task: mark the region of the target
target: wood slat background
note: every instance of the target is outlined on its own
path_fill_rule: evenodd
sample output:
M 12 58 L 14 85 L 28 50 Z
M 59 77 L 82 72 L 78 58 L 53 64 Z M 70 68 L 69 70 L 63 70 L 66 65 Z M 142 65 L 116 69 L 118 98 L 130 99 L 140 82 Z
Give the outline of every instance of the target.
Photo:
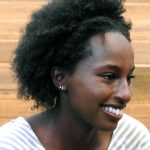
M 17 99 L 17 86 L 14 73 L 11 71 L 10 66 L 11 61 L 13 58 L 13 53 L 16 47 L 20 37 L 24 30 L 25 24 L 30 20 L 30 16 L 32 12 L 38 9 L 44 5 L 49 1 L 47 0 L 33 0 L 35 1 L 27 0 L 1 0 L 0 3 L 0 125 L 1 125 L 15 117 L 20 115 L 25 116 L 33 114 L 37 112 L 37 110 L 32 111 L 30 107 L 34 105 L 32 101 L 26 102 L 22 100 Z M 132 40 L 132 44 L 135 51 L 135 61 L 137 68 L 135 73 L 137 77 L 136 78 L 133 83 L 133 96 L 131 101 L 125 111 L 127 113 L 136 118 L 142 122 L 150 129 L 150 0 L 126 0 L 125 6 L 127 11 L 125 15 L 126 19 L 132 21 L 133 25 L 133 29 L 131 33 Z

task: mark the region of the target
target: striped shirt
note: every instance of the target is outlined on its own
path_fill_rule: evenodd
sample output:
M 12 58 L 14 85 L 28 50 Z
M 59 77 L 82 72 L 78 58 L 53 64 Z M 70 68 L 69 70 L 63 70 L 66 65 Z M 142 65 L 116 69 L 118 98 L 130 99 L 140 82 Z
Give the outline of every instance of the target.
M 148 130 L 142 123 L 135 119 L 125 114 L 124 114 L 122 118 L 119 122 L 118 125 L 113 134 L 113 136 L 110 144 L 108 150 L 150 150 L 150 132 Z
M 113 136 L 109 146 L 108 150 L 150 150 L 150 135 L 148 130 L 143 124 L 131 117 L 125 114 L 124 114 L 122 118 L 119 122 L 118 125 L 113 134 Z M 19 117 L 7 123 L 1 127 L 0 128 L 0 150 L 45 150 L 45 149 L 42 145 L 30 126 L 26 120 L 22 117 Z

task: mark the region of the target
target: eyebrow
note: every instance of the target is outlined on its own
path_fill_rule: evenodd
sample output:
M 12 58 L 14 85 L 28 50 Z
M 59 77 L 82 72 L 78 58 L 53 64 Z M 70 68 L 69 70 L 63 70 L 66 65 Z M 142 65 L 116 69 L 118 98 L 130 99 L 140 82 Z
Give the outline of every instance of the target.
M 106 64 L 108 65 L 101 66 L 102 68 L 111 69 L 116 71 L 120 71 L 121 69 L 121 68 L 115 65 L 110 64 Z M 135 68 L 135 66 L 133 66 L 130 70 L 130 72 L 133 72 Z

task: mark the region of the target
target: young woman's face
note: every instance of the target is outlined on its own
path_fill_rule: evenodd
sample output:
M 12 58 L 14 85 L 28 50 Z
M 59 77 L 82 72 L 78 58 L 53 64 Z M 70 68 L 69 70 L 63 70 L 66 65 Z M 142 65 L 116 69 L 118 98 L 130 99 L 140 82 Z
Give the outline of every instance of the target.
M 100 35 L 96 35 L 92 37 L 89 41 L 89 47 L 92 51 L 92 55 L 80 61 L 75 71 L 73 74 L 67 77 L 67 92 L 68 102 L 71 112 L 81 121 L 86 124 L 99 129 L 104 130 L 110 131 L 115 129 L 119 120 L 121 119 L 123 110 L 129 101 L 131 97 L 131 89 L 130 85 L 133 72 L 134 68 L 134 56 L 132 48 L 128 40 L 121 34 L 117 32 L 110 32 L 105 34 L 105 41 Z

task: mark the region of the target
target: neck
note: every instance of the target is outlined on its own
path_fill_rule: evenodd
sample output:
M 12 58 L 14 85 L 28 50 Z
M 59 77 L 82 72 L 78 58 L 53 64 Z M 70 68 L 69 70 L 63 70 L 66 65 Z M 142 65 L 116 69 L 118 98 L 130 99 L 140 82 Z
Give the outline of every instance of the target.
M 109 144 L 112 136 L 112 132 L 103 131 L 97 130 L 97 129 L 90 126 L 86 123 L 83 123 L 79 117 L 72 114 L 65 109 L 61 109 L 64 111 L 61 111 L 58 113 L 56 121 L 54 125 L 54 135 L 60 142 L 61 147 L 65 147 L 61 149 L 71 150 L 78 149 L 78 150 L 83 149 L 89 150 L 91 149 L 93 150 L 95 146 L 96 147 L 108 147 Z M 106 148 L 101 148 L 104 149 L 108 149 Z
M 112 134 L 111 132 L 107 132 L 94 129 L 84 124 L 79 123 L 79 121 L 77 121 L 73 118 L 68 116 L 63 117 L 63 112 L 61 115 L 57 115 L 60 114 L 55 111 L 51 112 L 47 112 L 38 114 L 30 118 L 27 118 L 27 120 L 31 126 L 33 130 L 43 145 L 47 150 L 51 148 L 55 150 L 59 150 L 63 149 L 68 150 L 77 150 L 75 149 L 82 150 L 92 150 L 96 149 L 105 150 L 108 148 L 111 138 Z

